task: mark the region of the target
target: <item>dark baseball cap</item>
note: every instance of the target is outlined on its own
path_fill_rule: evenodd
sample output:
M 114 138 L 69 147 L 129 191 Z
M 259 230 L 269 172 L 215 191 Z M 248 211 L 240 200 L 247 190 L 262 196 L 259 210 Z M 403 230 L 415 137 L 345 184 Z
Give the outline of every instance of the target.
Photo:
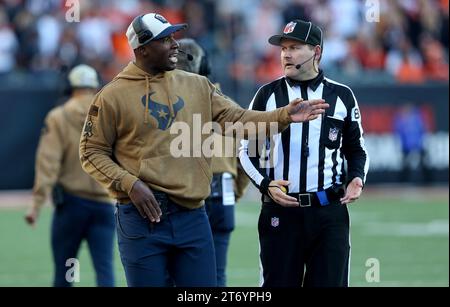
M 285 26 L 282 34 L 278 35 L 274 35 L 269 38 L 268 42 L 273 45 L 280 46 L 282 38 L 297 40 L 313 46 L 320 45 L 323 49 L 323 33 L 321 29 L 316 25 L 311 22 L 304 21 L 299 19 L 291 21 Z

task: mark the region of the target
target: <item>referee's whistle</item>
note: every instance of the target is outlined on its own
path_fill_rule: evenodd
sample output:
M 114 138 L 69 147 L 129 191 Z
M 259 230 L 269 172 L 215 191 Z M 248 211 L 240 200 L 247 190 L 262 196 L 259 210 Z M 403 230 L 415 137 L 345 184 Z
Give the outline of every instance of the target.
M 305 157 L 309 157 L 309 146 L 306 146 L 302 151 L 303 156 Z

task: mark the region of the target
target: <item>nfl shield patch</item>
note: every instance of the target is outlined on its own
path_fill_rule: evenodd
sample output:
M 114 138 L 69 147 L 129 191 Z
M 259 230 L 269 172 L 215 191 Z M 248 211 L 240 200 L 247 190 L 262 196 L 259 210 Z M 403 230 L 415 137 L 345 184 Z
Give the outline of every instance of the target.
M 293 32 L 295 28 L 295 26 L 298 24 L 295 22 L 289 22 L 285 27 L 283 32 L 285 33 L 283 34 L 288 34 Z
M 330 141 L 334 141 L 333 142 L 337 140 L 337 138 L 339 130 L 336 128 L 330 128 L 329 134 L 328 137 Z
M 271 220 L 271 226 L 274 227 L 278 227 L 279 225 L 279 218 L 277 217 L 272 217 Z

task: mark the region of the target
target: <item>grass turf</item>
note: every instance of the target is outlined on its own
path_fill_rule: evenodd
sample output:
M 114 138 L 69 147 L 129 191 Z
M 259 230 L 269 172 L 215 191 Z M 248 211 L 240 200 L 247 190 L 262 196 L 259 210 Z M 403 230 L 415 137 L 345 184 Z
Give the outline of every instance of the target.
M 351 259 L 350 286 L 449 286 L 449 210 L 448 197 L 424 199 L 413 197 L 396 198 L 382 195 L 370 196 L 366 194 L 358 203 L 350 206 L 351 228 Z M 52 209 L 47 208 L 42 211 L 38 226 L 31 230 L 23 221 L 24 209 L 0 209 L 0 286 L 51 286 L 53 270 L 51 258 L 49 234 Z M 242 202 L 236 206 L 236 229 L 232 235 L 229 253 L 228 274 L 228 286 L 258 286 L 259 272 L 257 222 L 260 206 L 255 202 Z M 95 277 L 86 244 L 83 244 L 79 255 L 80 265 L 80 282 L 74 286 L 95 286 Z M 380 282 L 367 282 L 368 258 L 376 258 L 380 265 Z M 125 286 L 126 282 L 116 246 L 115 258 L 117 286 Z

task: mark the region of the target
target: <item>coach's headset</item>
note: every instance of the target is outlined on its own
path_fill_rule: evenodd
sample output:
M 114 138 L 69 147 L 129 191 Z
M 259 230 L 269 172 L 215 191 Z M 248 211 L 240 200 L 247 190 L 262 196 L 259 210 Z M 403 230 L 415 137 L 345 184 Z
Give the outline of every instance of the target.
M 205 50 L 202 47 L 203 51 L 203 55 L 201 58 L 199 70 L 199 75 L 206 76 L 206 77 L 210 75 L 211 73 L 211 67 L 208 56 Z
M 153 37 L 153 33 L 148 29 L 143 27 L 142 23 L 142 19 L 144 15 L 139 15 L 133 20 L 132 25 L 133 29 L 137 36 L 138 40 L 139 43 L 143 45 L 149 42 Z

